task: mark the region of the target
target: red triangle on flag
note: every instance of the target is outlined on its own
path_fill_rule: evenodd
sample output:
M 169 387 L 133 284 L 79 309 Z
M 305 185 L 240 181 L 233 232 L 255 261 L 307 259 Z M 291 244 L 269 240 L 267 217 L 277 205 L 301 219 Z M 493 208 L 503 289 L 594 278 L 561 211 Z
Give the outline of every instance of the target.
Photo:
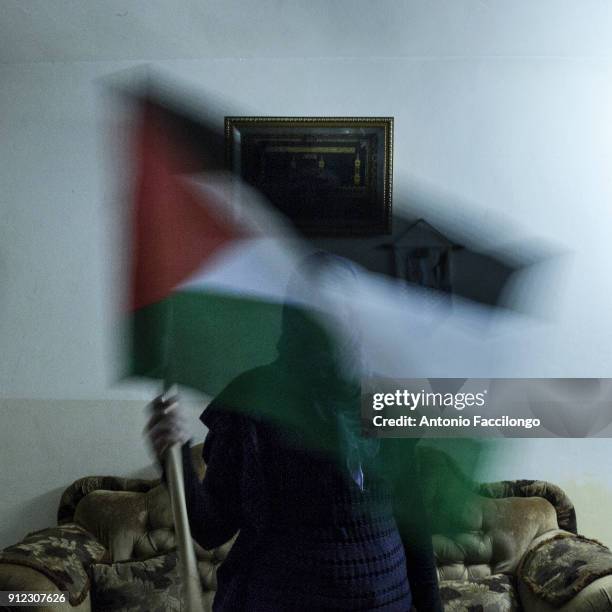
M 244 237 L 244 232 L 232 223 L 219 218 L 207 197 L 181 179 L 180 175 L 185 168 L 202 167 L 191 158 L 193 153 L 172 130 L 172 122 L 166 118 L 163 107 L 145 101 L 141 107 L 141 122 L 137 132 L 136 145 L 137 176 L 134 198 L 132 237 L 132 251 L 131 306 L 134 310 L 162 300 L 218 251 L 233 240 Z

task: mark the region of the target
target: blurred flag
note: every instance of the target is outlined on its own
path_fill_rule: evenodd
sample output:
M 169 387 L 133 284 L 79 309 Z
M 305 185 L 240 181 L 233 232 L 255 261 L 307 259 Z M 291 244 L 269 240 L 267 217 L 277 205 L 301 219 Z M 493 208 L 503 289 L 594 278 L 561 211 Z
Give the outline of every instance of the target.
M 366 370 L 355 371 L 357 377 L 371 373 L 392 377 L 500 377 L 506 358 L 510 358 L 508 336 L 517 328 L 510 314 L 497 313 L 494 327 L 488 314 L 492 308 L 456 298 L 447 308 L 432 307 L 431 291 L 371 272 L 355 263 L 332 256 L 319 260 L 320 265 L 304 266 L 304 259 L 315 247 L 296 234 L 258 192 L 244 184 L 238 176 L 225 171 L 224 137 L 211 127 L 148 95 L 138 99 L 139 118 L 136 141 L 136 182 L 133 201 L 133 231 L 131 289 L 131 374 L 184 384 L 214 396 L 239 374 L 277 359 L 280 346 L 285 352 L 284 359 L 300 364 L 300 370 L 329 367 L 331 356 L 340 346 L 345 365 L 353 360 Z
M 305 442 L 322 449 L 337 446 L 335 422 L 345 422 L 347 462 L 356 447 L 361 456 L 370 452 L 370 441 L 359 441 L 359 384 L 361 377 L 372 373 L 390 377 L 471 376 L 491 360 L 480 316 L 484 307 L 456 302 L 451 309 L 431 308 L 430 293 L 384 275 L 375 274 L 346 259 L 314 253 L 315 247 L 295 234 L 282 217 L 237 176 L 224 170 L 224 135 L 150 95 L 136 99 L 138 118 L 134 151 L 136 171 L 132 205 L 132 251 L 130 289 L 130 374 L 189 386 L 213 397 L 221 393 L 229 406 L 267 415 L 297 429 Z M 383 466 L 387 476 L 396 483 L 410 482 L 404 477 L 415 470 L 414 441 L 396 440 L 397 453 Z M 463 495 L 455 492 L 453 504 L 462 505 Z M 450 440 L 445 450 L 456 450 Z
M 274 360 L 277 354 L 283 314 L 293 307 L 300 308 L 306 304 L 307 290 L 293 299 L 286 291 L 304 254 L 296 243 L 291 243 L 280 221 L 262 206 L 259 195 L 223 170 L 223 140 L 207 127 L 150 98 L 139 100 L 139 123 L 136 142 L 137 174 L 133 205 L 133 229 L 131 291 L 131 374 L 181 383 L 213 396 L 241 373 Z

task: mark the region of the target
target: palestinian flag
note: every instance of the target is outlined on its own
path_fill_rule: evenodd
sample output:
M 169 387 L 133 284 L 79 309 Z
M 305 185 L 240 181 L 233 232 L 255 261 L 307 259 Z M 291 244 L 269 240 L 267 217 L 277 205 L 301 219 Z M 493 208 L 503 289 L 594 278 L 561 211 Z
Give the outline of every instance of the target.
M 239 375 L 276 360 L 283 326 L 294 317 L 311 309 L 315 296 L 295 279 L 306 251 L 256 192 L 223 170 L 223 139 L 206 126 L 153 99 L 140 100 L 136 145 L 137 174 L 133 200 L 130 330 L 131 353 L 130 374 L 186 385 L 213 396 Z M 328 335 L 315 319 L 304 314 L 300 320 L 309 322 L 300 328 L 301 339 L 292 343 L 305 351 L 309 342 L 328 342 Z M 291 296 L 289 288 L 298 286 Z
M 140 100 L 135 152 L 137 171 L 133 201 L 130 336 L 132 348 L 130 374 L 184 384 L 214 396 L 236 376 L 275 360 L 289 337 L 296 361 L 322 360 L 321 355 L 354 340 L 353 357 L 363 358 L 369 372 L 388 377 L 456 378 L 497 374 L 490 364 L 501 364 L 508 350 L 499 344 L 516 328 L 513 321 L 499 314 L 491 326 L 489 308 L 455 298 L 450 308 L 432 308 L 431 292 L 373 273 L 345 260 L 352 272 L 326 285 L 304 273 L 303 261 L 314 248 L 299 237 L 261 195 L 225 170 L 225 138 L 205 123 L 156 98 L 146 97 Z M 350 330 L 342 329 L 342 318 L 350 323 Z
M 135 145 L 137 168 L 132 211 L 132 252 L 130 286 L 130 375 L 182 384 L 216 397 L 230 382 L 241 379 L 233 407 L 266 411 L 273 418 L 297 427 L 313 447 L 335 447 L 334 427 L 323 427 L 313 415 L 310 398 L 303 400 L 313 380 L 342 385 L 343 377 L 325 376 L 332 368 L 350 364 L 338 364 L 335 358 L 340 353 L 380 375 L 403 377 L 427 376 L 465 361 L 465 323 L 472 324 L 473 310 L 457 311 L 455 317 L 430 310 L 428 294 L 348 264 L 337 266 L 321 265 L 328 279 L 310 277 L 303 262 L 312 257 L 313 248 L 299 239 L 258 193 L 224 170 L 224 138 L 206 125 L 158 101 L 148 98 L 139 101 L 139 117 Z M 290 366 L 287 386 L 278 378 L 284 369 L 264 367 L 280 359 Z M 398 457 L 387 475 L 393 480 L 402 480 L 404 461 Z M 323 397 L 338 398 L 344 389 L 324 388 Z M 357 368 L 350 378 L 359 380 L 360 372 Z M 243 380 L 254 368 L 257 376 Z M 348 320 L 352 329 L 342 328 Z

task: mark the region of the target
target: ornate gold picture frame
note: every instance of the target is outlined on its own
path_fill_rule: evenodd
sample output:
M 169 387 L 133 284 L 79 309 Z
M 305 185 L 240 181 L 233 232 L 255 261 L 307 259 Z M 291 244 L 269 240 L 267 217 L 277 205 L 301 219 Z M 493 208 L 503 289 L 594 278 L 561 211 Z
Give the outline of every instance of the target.
M 225 117 L 226 150 L 229 167 L 247 182 L 258 189 L 303 233 L 312 236 L 346 236 L 388 234 L 391 230 L 393 132 L 393 117 Z

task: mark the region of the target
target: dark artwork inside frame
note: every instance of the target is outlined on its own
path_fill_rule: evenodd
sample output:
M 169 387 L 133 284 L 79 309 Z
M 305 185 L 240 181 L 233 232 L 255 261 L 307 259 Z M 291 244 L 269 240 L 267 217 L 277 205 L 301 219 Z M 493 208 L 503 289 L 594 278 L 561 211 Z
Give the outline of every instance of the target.
M 368 235 L 388 233 L 390 229 L 391 209 L 391 119 L 362 119 L 358 120 L 304 119 L 226 118 L 226 127 L 230 163 L 243 179 L 264 193 L 274 206 L 287 217 L 302 232 L 309 235 Z

